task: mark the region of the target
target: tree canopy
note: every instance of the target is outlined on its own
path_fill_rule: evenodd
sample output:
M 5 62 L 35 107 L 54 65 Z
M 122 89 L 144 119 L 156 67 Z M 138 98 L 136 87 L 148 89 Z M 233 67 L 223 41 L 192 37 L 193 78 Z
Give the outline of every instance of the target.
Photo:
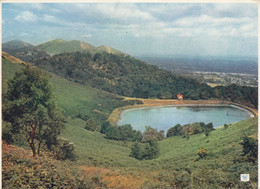
M 49 83 L 46 74 L 34 67 L 30 66 L 27 66 L 20 71 L 16 72 L 14 78 L 8 81 L 8 89 L 3 99 L 3 119 L 8 127 L 6 127 L 7 132 L 3 131 L 3 138 L 5 138 L 5 133 L 9 133 L 9 142 L 12 142 L 13 138 L 18 134 L 22 135 L 24 140 L 28 143 L 34 156 L 39 155 L 43 146 L 46 146 L 49 150 L 53 144 L 55 144 L 63 126 L 64 117 L 60 109 L 57 108 L 54 100 L 53 87 Z

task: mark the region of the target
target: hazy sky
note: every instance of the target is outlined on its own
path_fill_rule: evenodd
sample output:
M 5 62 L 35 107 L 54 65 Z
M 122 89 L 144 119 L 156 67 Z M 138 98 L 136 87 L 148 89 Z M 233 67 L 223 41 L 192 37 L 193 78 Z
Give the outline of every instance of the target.
M 210 3 L 206 4 L 163 3 L 159 4 L 145 3 L 129 4 L 119 3 L 99 4 L 95 3 L 75 4 L 48 4 L 2 3 L 2 41 L 5 42 L 14 39 L 20 39 L 35 45 L 58 38 L 66 40 L 82 40 L 96 46 L 103 45 L 107 45 L 132 55 L 171 56 L 179 55 L 218 56 L 257 56 L 258 24 L 257 4 L 214 4 Z

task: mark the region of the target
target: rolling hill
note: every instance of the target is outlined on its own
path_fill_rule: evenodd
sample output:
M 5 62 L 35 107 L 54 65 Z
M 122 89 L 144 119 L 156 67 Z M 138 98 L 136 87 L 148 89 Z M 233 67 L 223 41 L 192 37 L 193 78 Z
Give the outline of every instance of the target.
M 77 51 L 82 52 L 87 50 L 88 51 L 93 50 L 91 49 L 95 48 L 94 46 L 84 42 L 80 41 L 72 40 L 74 41 L 67 41 L 60 39 L 56 39 L 36 46 L 36 48 L 40 50 L 45 51 L 53 55 L 56 54 L 64 53 L 69 52 L 75 52 Z
M 21 40 L 14 40 L 4 43 L 3 44 L 3 51 L 4 51 L 23 60 L 29 60 L 30 60 L 32 63 L 35 58 L 39 58 L 39 55 L 42 59 L 42 55 L 43 53 L 46 57 L 58 54 L 72 52 L 87 52 L 85 51 L 92 53 L 101 53 L 105 52 L 111 54 L 123 55 L 126 56 L 126 54 L 120 51 L 110 47 L 104 45 L 97 47 L 83 41 L 75 40 L 70 41 L 66 41 L 62 39 L 54 39 L 56 40 L 49 41 L 36 46 L 34 46 L 28 43 Z M 32 58 L 28 59 L 28 54 Z
M 15 49 L 19 49 L 24 48 L 33 47 L 33 45 L 29 43 L 25 42 L 24 41 L 15 39 L 16 40 L 12 40 L 5 43 L 4 42 L 2 47 L 4 51 Z
M 78 161 L 65 165 L 68 167 L 77 167 L 83 171 L 90 178 L 88 182 L 93 182 L 101 187 L 114 188 L 222 188 L 257 188 L 257 165 L 249 162 L 245 162 L 240 159 L 242 152 L 242 148 L 240 144 L 243 136 L 257 137 L 257 117 L 244 121 L 232 124 L 226 129 L 222 127 L 211 132 L 207 138 L 204 134 L 191 135 L 189 140 L 180 136 L 167 138 L 159 142 L 160 154 L 157 159 L 139 161 L 129 156 L 131 149 L 132 142 L 116 141 L 105 139 L 103 135 L 98 132 L 92 132 L 85 129 L 85 121 L 78 116 L 79 114 L 88 115 L 96 119 L 100 119 L 99 115 L 103 114 L 108 115 L 111 109 L 117 106 L 123 106 L 127 102 L 122 102 L 119 96 L 70 81 L 53 74 L 48 73 L 52 76 L 49 81 L 55 86 L 55 92 L 57 96 L 57 104 L 64 109 L 68 119 L 66 126 L 66 130 L 62 133 L 62 137 L 71 140 L 75 146 L 78 157 Z M 19 70 L 23 64 L 18 64 L 6 59 L 2 59 L 3 67 L 3 83 L 13 76 L 15 71 Z M 199 159 L 197 154 L 198 150 L 203 147 L 207 148 L 210 154 L 205 158 Z M 250 182 L 239 182 L 241 172 L 250 174 Z M 21 162 L 30 163 L 30 159 L 20 161 L 19 156 L 16 157 L 17 166 L 14 165 L 18 171 L 21 166 Z M 42 170 L 46 166 L 39 166 L 38 171 Z

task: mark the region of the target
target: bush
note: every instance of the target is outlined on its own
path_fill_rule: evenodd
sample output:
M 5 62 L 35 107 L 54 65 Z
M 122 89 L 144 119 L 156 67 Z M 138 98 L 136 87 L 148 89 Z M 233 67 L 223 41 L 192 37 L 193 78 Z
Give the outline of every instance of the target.
M 3 121 L 2 124 L 2 139 L 8 144 L 10 144 L 14 142 L 13 137 L 14 134 L 12 132 L 12 128 L 11 123 L 10 123 Z
M 224 124 L 224 128 L 227 129 L 228 128 L 228 124 Z
M 253 162 L 253 163 L 257 161 L 258 157 L 258 140 L 253 138 L 254 137 L 249 136 L 245 136 L 244 138 L 243 136 L 243 141 L 239 144 L 241 144 L 243 148 L 243 152 L 242 156 L 246 157 L 247 160 Z
M 148 142 L 156 140 L 162 140 L 164 137 L 164 131 L 162 130 L 158 132 L 157 129 L 155 129 L 149 126 L 144 127 L 146 128 L 145 132 L 143 133 L 142 142 Z
M 2 157 L 2 187 L 5 188 L 62 188 L 66 189 L 73 188 L 99 188 L 100 183 L 97 184 L 90 181 L 90 179 L 86 177 L 82 174 L 79 174 L 78 170 L 72 168 L 71 165 L 66 162 L 61 162 L 57 160 L 52 159 L 45 156 L 36 158 L 38 159 L 28 158 L 28 152 L 19 150 L 11 153 L 5 152 Z
M 166 137 L 177 136 L 181 136 L 182 134 L 182 129 L 183 127 L 179 124 L 175 125 L 175 126 L 170 128 L 167 132 Z
M 207 149 L 208 148 L 202 148 L 200 149 L 199 149 L 197 154 L 198 154 L 200 158 L 205 158 L 209 153 Z
M 157 158 L 159 154 L 159 146 L 157 141 L 155 139 L 154 141 L 150 141 L 144 145 L 141 144 L 137 142 L 133 144 L 131 150 L 130 157 L 133 157 L 139 160 L 143 160 L 144 159 L 148 160 Z
M 53 152 L 54 157 L 58 160 L 64 160 L 69 159 L 67 160 L 75 161 L 77 157 L 75 152 L 75 148 L 73 144 L 70 142 L 64 139 L 58 139 L 57 145 L 54 146 L 52 150 Z
M 109 128 L 110 126 L 111 128 L 111 125 L 109 121 L 105 121 L 101 126 L 100 133 L 105 134 L 106 134 Z
M 86 129 L 92 131 L 96 131 L 98 129 L 98 125 L 96 121 L 94 119 L 90 118 L 86 121 L 85 128 Z
M 142 135 L 140 131 L 138 131 L 134 130 L 130 124 L 126 124 L 118 127 L 119 126 L 111 126 L 110 123 L 106 122 L 104 122 L 101 127 L 100 133 L 101 132 L 106 134 L 105 138 L 114 140 L 131 141 L 139 141 L 142 139 Z
M 140 143 L 136 142 L 132 145 L 130 156 L 131 157 L 133 157 L 139 160 L 142 160 L 144 155 L 143 149 Z

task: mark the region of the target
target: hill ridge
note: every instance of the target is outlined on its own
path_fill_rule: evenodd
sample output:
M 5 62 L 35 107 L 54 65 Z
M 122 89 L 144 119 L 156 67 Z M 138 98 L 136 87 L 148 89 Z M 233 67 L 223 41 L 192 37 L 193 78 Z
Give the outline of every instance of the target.
M 13 40 L 3 43 L 3 50 L 14 55 L 18 50 L 21 51 L 21 49 L 28 50 L 28 47 L 30 50 L 43 51 L 50 55 L 54 55 L 64 53 L 76 52 L 77 51 L 82 52 L 87 51 L 93 53 L 101 53 L 105 52 L 111 54 L 124 55 L 128 55 L 116 49 L 106 45 L 102 45 L 97 47 L 91 44 L 81 40 L 69 40 L 71 41 L 64 40 L 60 38 L 56 38 L 58 39 L 51 40 L 40 44 L 35 46 L 31 45 L 31 44 L 21 40 L 17 40 L 17 39 Z

